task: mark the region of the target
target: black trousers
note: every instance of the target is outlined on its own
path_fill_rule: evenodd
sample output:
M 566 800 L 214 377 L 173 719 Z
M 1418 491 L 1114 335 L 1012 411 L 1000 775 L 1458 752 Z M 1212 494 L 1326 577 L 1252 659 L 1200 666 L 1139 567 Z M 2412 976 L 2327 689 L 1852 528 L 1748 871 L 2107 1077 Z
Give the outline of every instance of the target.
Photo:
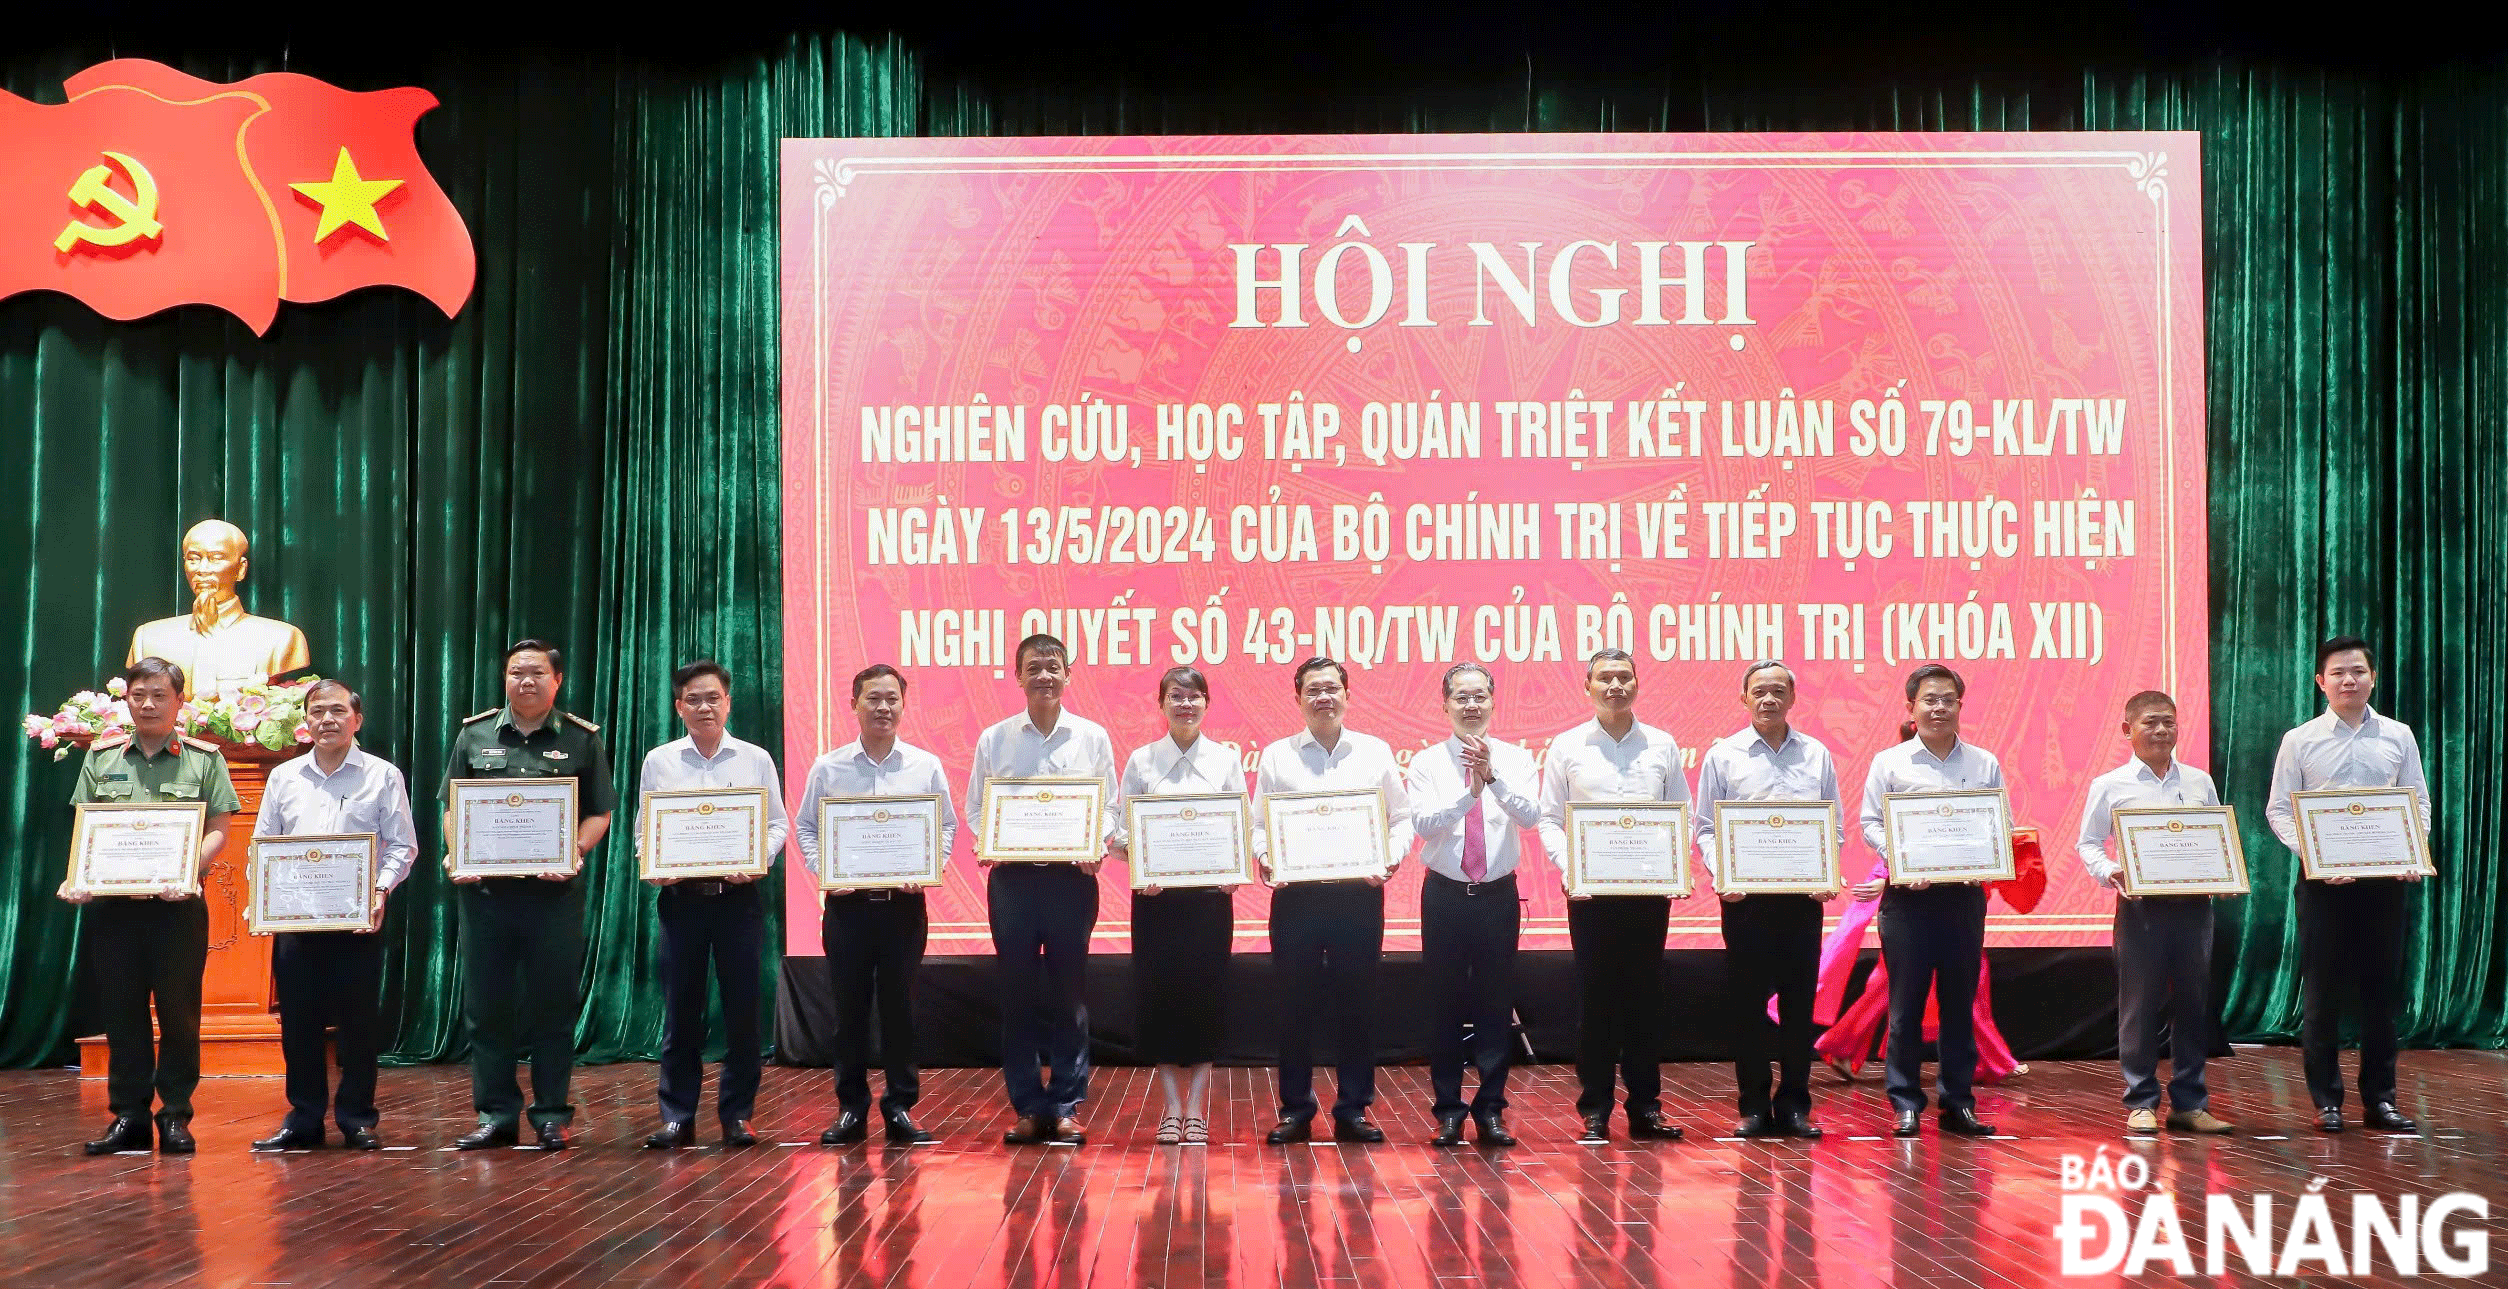
M 718 1119 L 725 1127 L 751 1119 L 761 1075 L 760 1002 L 764 913 L 757 885 L 705 881 L 663 888 L 657 901 L 661 930 L 660 963 L 665 989 L 666 1014 L 657 1096 L 665 1122 L 693 1123 L 703 1087 L 703 1051 L 708 1031 L 709 982 L 719 986 L 725 1045 L 717 1097 Z
M 1889 1032 L 1885 1070 L 1886 1091 L 1895 1111 L 1922 1111 L 1927 1103 L 1921 1085 L 1924 1016 L 1928 992 L 1934 995 L 1939 1013 L 1937 1091 L 1939 1106 L 1945 1112 L 1974 1108 L 1973 1081 L 1977 1057 L 1973 1010 L 1983 947 L 1987 892 L 1981 885 L 1945 884 L 1917 890 L 1891 886 L 1884 895 L 1880 918 L 1882 950 L 1889 972 Z
M 2119 989 L 2118 1039 L 2120 1066 L 2125 1084 L 2122 1103 L 2130 1109 L 2157 1109 L 2163 1091 L 2157 1076 L 2160 1025 L 2165 1021 L 2169 1027 L 2172 1074 L 2166 1093 L 2171 1109 L 2186 1114 L 2208 1107 L 2205 1067 L 2215 1026 L 2211 1004 L 2211 956 L 2215 916 L 2210 898 L 2205 896 L 2153 897 L 2117 901 L 2112 928 Z
M 1670 900 L 1662 896 L 1612 895 L 1567 902 L 1567 918 L 1582 1004 L 1577 1063 L 1580 1114 L 1608 1113 L 1612 1108 L 1615 1067 L 1626 1086 L 1627 1110 L 1633 1116 L 1660 1108 L 1660 1020 L 1663 1008 L 1662 969 Z
M 2393 1100 L 2396 1086 L 2397 1018 L 2401 1003 L 2400 976 L 2409 887 L 2399 880 L 2379 877 L 2336 887 L 2308 879 L 2297 882 L 2301 940 L 2303 1013 L 2301 1037 L 2305 1078 L 2314 1104 L 2321 1109 L 2342 1107 L 2345 1092 L 2339 1065 L 2343 1003 L 2347 985 L 2356 990 L 2359 1009 L 2359 1093 L 2366 1107 Z
M 470 1035 L 474 1108 L 483 1122 L 512 1127 L 526 1112 L 515 1074 L 516 1062 L 527 1053 L 532 1065 L 532 1098 L 527 1111 L 533 1124 L 571 1122 L 574 1110 L 569 1097 L 585 938 L 583 880 L 557 882 L 529 879 L 493 879 L 458 887 L 464 1003 Z
M 185 1124 L 193 1117 L 192 1096 L 199 1082 L 201 993 L 208 938 L 208 910 L 200 897 L 177 901 L 112 896 L 87 904 L 82 927 L 96 979 L 109 1052 L 108 1093 L 111 1111 L 116 1117 L 148 1118 L 154 1105 L 164 1120 Z
M 1001 1010 L 1003 1075 L 1008 1097 L 1017 1115 L 1041 1117 L 1071 1116 L 1086 1096 L 1090 1070 L 1088 1018 L 1083 989 L 1089 943 L 1097 916 L 1099 891 L 1096 877 L 1069 864 L 1012 864 L 994 865 L 988 884 L 990 923 L 996 951 Z
M 1375 1098 L 1375 990 L 1384 932 L 1382 887 L 1358 882 L 1288 884 L 1274 891 L 1269 932 L 1280 995 L 1279 1094 L 1283 1118 L 1311 1119 L 1319 1110 L 1313 1087 L 1313 1008 L 1328 1008 L 1336 1018 L 1338 1085 L 1334 1115 L 1344 1118 L 1361 1117 Z
M 284 1126 L 291 1130 L 320 1135 L 327 1109 L 343 1133 L 376 1125 L 377 1023 L 384 951 L 378 934 L 332 931 L 278 934 L 273 947 L 273 973 L 279 1002 L 286 1094 L 290 1107 Z M 325 1027 L 336 1027 L 336 1051 L 340 1074 L 334 1101 L 325 1047 Z
M 1422 964 L 1431 994 L 1429 1060 L 1435 1115 L 1496 1113 L 1506 1109 L 1505 1085 L 1512 1064 L 1514 980 L 1521 911 L 1514 874 L 1471 885 L 1431 872 L 1425 875 L 1421 897 Z M 1462 1097 L 1462 1075 L 1467 1060 L 1478 1073 L 1478 1087 L 1468 1105 Z M 1472 1031 L 1468 1044 L 1464 1032 L 1467 1023 Z
M 871 1103 L 867 1071 L 872 1058 L 871 1017 L 875 998 L 880 1021 L 878 1054 L 885 1068 L 885 1087 L 879 1103 L 883 1113 L 908 1111 L 920 1100 L 912 991 L 929 936 L 925 893 L 917 891 L 867 891 L 826 895 L 820 927 L 838 1015 L 834 1048 L 834 1088 L 840 1107 L 867 1115 Z
M 1809 895 L 1755 893 L 1735 902 L 1719 904 L 1726 954 L 1727 992 L 1740 1114 L 1807 1114 L 1810 1107 L 1809 1076 L 1814 1038 L 1812 1017 L 1822 933 L 1823 906 Z M 1778 1021 L 1768 1019 L 1767 1002 L 1772 993 L 1777 999 Z M 1770 1089 L 1770 1062 L 1781 1071 L 1772 1099 Z

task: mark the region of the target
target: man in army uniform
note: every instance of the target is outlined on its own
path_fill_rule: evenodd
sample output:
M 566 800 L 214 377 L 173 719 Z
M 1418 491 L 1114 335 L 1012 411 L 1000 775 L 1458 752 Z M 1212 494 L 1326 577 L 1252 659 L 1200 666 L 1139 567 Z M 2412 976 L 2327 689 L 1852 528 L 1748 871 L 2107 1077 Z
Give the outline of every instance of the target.
M 585 933 L 584 884 L 572 875 L 522 878 L 457 878 L 464 1004 L 470 1033 L 473 1095 L 480 1126 L 454 1143 L 464 1150 L 516 1145 L 525 1108 L 514 1070 L 521 1048 L 529 1045 L 533 1091 L 528 1113 L 540 1150 L 563 1150 L 574 1109 L 568 1100 Z M 539 639 L 522 639 L 507 648 L 504 669 L 505 706 L 468 716 L 454 743 L 443 788 L 445 837 L 452 839 L 451 779 L 574 777 L 579 806 L 575 840 L 577 856 L 588 856 L 608 832 L 616 799 L 610 764 L 596 725 L 554 706 L 564 677 L 559 649 Z
M 151 1102 L 158 1105 L 153 1142 L 162 1153 L 193 1153 L 191 1097 L 200 1079 L 199 1033 L 209 914 L 200 897 L 170 886 L 155 899 L 124 896 L 98 899 L 71 890 L 65 881 L 59 893 L 64 900 L 86 905 L 83 930 L 98 987 L 109 1051 L 108 1094 L 114 1120 L 103 1137 L 84 1146 L 90 1156 L 151 1147 Z M 225 845 L 229 823 L 240 805 L 223 759 L 211 744 L 176 736 L 176 722 L 186 681 L 180 666 L 147 656 L 122 673 L 134 734 L 100 739 L 90 748 L 81 769 L 73 803 L 201 802 L 207 810 L 197 859 L 202 877 Z M 152 1036 L 151 997 L 158 1031 Z

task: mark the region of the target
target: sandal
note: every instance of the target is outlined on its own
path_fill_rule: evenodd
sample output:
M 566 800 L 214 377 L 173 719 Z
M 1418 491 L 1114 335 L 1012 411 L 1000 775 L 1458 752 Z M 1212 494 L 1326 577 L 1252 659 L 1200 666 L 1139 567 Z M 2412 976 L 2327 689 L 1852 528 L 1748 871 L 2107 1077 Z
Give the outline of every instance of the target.
M 1182 1121 L 1178 1116 L 1170 1115 L 1162 1118 L 1155 1137 L 1156 1145 L 1169 1146 L 1183 1144 Z
M 1208 1125 L 1204 1119 L 1197 1117 L 1189 1117 L 1184 1120 L 1183 1137 L 1183 1144 L 1194 1145 L 1208 1145 Z

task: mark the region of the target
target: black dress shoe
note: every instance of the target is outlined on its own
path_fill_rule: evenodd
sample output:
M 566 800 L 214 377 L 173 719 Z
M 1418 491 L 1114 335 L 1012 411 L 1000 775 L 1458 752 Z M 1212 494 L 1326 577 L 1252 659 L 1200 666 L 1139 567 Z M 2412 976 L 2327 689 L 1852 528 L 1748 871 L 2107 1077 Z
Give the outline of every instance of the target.
M 1942 1112 L 1939 1117 L 1940 1129 L 1946 1133 L 1970 1137 L 1989 1137 L 1996 1134 L 1995 1126 L 1979 1120 L 1972 1109 L 1959 1109 Z
M 1086 1140 L 1085 1129 L 1076 1118 L 1068 1116 L 1056 1116 L 1040 1121 L 1047 1132 L 1043 1139 L 1045 1145 L 1076 1147 L 1084 1145 Z
M 1678 1141 L 1684 1137 L 1684 1128 L 1670 1121 L 1659 1108 L 1629 1114 L 1629 1135 L 1634 1140 L 1665 1140 Z
M 1049 1130 L 1048 1121 L 1040 1117 L 1023 1115 L 1017 1118 L 1011 1128 L 1003 1134 L 1004 1145 L 1023 1146 L 1041 1145 L 1046 1142 Z M 840 1116 L 840 1124 L 848 1117 L 860 1119 L 848 1111 L 846 1116 Z M 862 1140 L 858 1132 L 851 1140 Z
M 737 1120 L 724 1124 L 722 1134 L 722 1143 L 725 1149 L 745 1149 L 758 1145 L 758 1139 L 746 1120 Z
M 342 1135 L 345 1146 L 353 1150 L 374 1151 L 382 1149 L 382 1141 L 372 1128 L 361 1127 L 352 1129 L 344 1129 Z
M 2364 1124 L 2372 1130 L 2401 1133 L 2413 1133 L 2418 1131 L 2417 1123 L 2396 1110 L 2392 1103 L 2380 1102 L 2369 1108 L 2364 1116 Z
M 848 1145 L 863 1142 L 867 1136 L 867 1123 L 862 1113 L 851 1109 L 842 1109 L 832 1125 L 822 1133 L 819 1139 L 821 1145 Z M 1004 1137 L 1005 1144 L 1019 1145 L 1033 1144 L 1032 1121 L 1023 1115 Z M 1015 1139 L 1024 1136 L 1029 1139 Z
M 157 1151 L 161 1154 L 192 1154 L 196 1148 L 196 1143 L 185 1122 L 169 1120 L 160 1120 L 157 1125 Z
M 1518 1140 L 1505 1125 L 1503 1111 L 1491 1110 L 1474 1115 L 1477 1138 L 1481 1145 L 1495 1147 L 1512 1147 L 1518 1144 Z
M 325 1143 L 325 1137 L 320 1129 L 308 1131 L 284 1125 L 279 1131 L 269 1137 L 252 1142 L 250 1146 L 251 1151 L 262 1152 L 321 1149 Z
M 889 1145 L 911 1146 L 932 1143 L 935 1139 L 934 1135 L 916 1125 L 904 1110 L 891 1110 L 883 1113 L 886 1140 Z
M 1608 1141 L 1608 1132 L 1609 1114 L 1605 1112 L 1595 1112 L 1583 1116 L 1581 1141 L 1590 1142 Z
M 545 1152 L 553 1152 L 565 1150 L 569 1144 L 565 1125 L 552 1121 L 534 1125 L 538 1149 Z
M 2339 1107 L 2327 1107 L 2319 1110 L 2317 1118 L 2317 1126 L 2320 1132 L 2331 1134 L 2340 1133 L 2346 1129 L 2342 1113 Z
M 681 1121 L 666 1121 L 659 1130 L 646 1138 L 643 1144 L 645 1149 L 674 1149 L 693 1145 L 694 1137 L 693 1124 Z
M 1276 1146 L 1306 1142 L 1312 1139 L 1312 1117 L 1284 1117 L 1265 1135 L 1266 1144 Z
M 1386 1133 L 1362 1115 L 1345 1117 L 1336 1115 L 1334 1122 L 1334 1138 L 1336 1142 L 1356 1144 L 1383 1144 L 1386 1140 Z
M 1735 1136 L 1747 1139 L 1765 1138 L 1779 1135 L 1779 1128 L 1768 1114 L 1755 1112 L 1742 1117 L 1736 1125 Z
M 1775 1126 L 1779 1134 L 1789 1138 L 1808 1140 L 1818 1140 L 1824 1135 L 1822 1129 L 1810 1121 L 1807 1115 L 1798 1110 L 1781 1116 Z
M 1464 1126 L 1466 1115 L 1462 1113 L 1449 1113 L 1438 1117 L 1438 1130 L 1426 1143 L 1438 1147 L 1460 1147 L 1464 1142 Z
M 1894 1117 L 1892 1135 L 1901 1138 L 1911 1138 L 1920 1135 L 1921 1112 L 1917 1110 L 1900 1110 Z
M 456 1139 L 453 1146 L 461 1151 L 508 1147 L 518 1144 L 519 1135 L 517 1126 L 483 1123 L 470 1133 Z
M 153 1128 L 149 1119 L 131 1116 L 122 1116 L 113 1120 L 101 1138 L 83 1144 L 84 1153 L 92 1157 L 128 1151 L 148 1151 L 153 1146 Z

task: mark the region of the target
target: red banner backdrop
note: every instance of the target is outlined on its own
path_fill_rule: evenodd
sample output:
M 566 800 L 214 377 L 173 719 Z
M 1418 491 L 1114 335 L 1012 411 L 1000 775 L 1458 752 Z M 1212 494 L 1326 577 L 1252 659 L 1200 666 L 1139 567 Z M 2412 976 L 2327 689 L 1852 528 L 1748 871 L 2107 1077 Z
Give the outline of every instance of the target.
M 2201 275 L 2197 139 L 2191 134 L 1868 135 L 1270 137 L 786 141 L 783 197 L 787 743 L 796 788 L 811 757 L 852 739 L 847 680 L 870 661 L 894 661 L 911 677 L 907 738 L 940 754 L 961 787 L 976 732 L 1020 707 L 1008 652 L 1028 631 L 1056 631 L 1076 652 L 1072 708 L 1111 727 L 1120 757 L 1161 734 L 1152 684 L 1171 663 L 1199 664 L 1215 684 L 1209 732 L 1252 752 L 1299 727 L 1289 669 L 1313 652 L 1352 662 L 1353 725 L 1410 752 L 1444 737 L 1437 676 L 1457 660 L 1489 663 L 1498 679 L 1498 733 L 1534 750 L 1588 716 L 1581 659 L 1606 643 L 1637 655 L 1643 716 L 1696 753 L 1747 722 L 1737 695 L 1747 661 L 1781 656 L 1800 673 L 1799 725 L 1837 753 L 1851 815 L 1871 753 L 1895 739 L 1906 670 L 1943 660 L 1969 678 L 1968 735 L 2004 760 L 2018 822 L 2046 830 L 2053 882 L 2034 914 L 1994 909 L 1994 944 L 2104 943 L 2109 902 L 2066 856 L 2088 779 L 2122 760 L 2121 701 L 2148 687 L 2178 696 L 2186 748 L 2208 745 Z M 963 843 L 932 913 L 936 952 L 988 952 L 981 880 Z M 1566 945 L 1556 872 L 1527 837 L 1526 945 Z M 1097 947 L 1127 947 L 1127 874 L 1109 864 Z M 1388 947 L 1416 947 L 1417 863 L 1393 884 Z M 1674 944 L 1713 945 L 1717 913 L 1706 894 L 1674 907 Z M 1239 892 L 1239 947 L 1261 948 L 1267 893 Z M 815 953 L 816 917 L 794 917 L 794 952 Z

